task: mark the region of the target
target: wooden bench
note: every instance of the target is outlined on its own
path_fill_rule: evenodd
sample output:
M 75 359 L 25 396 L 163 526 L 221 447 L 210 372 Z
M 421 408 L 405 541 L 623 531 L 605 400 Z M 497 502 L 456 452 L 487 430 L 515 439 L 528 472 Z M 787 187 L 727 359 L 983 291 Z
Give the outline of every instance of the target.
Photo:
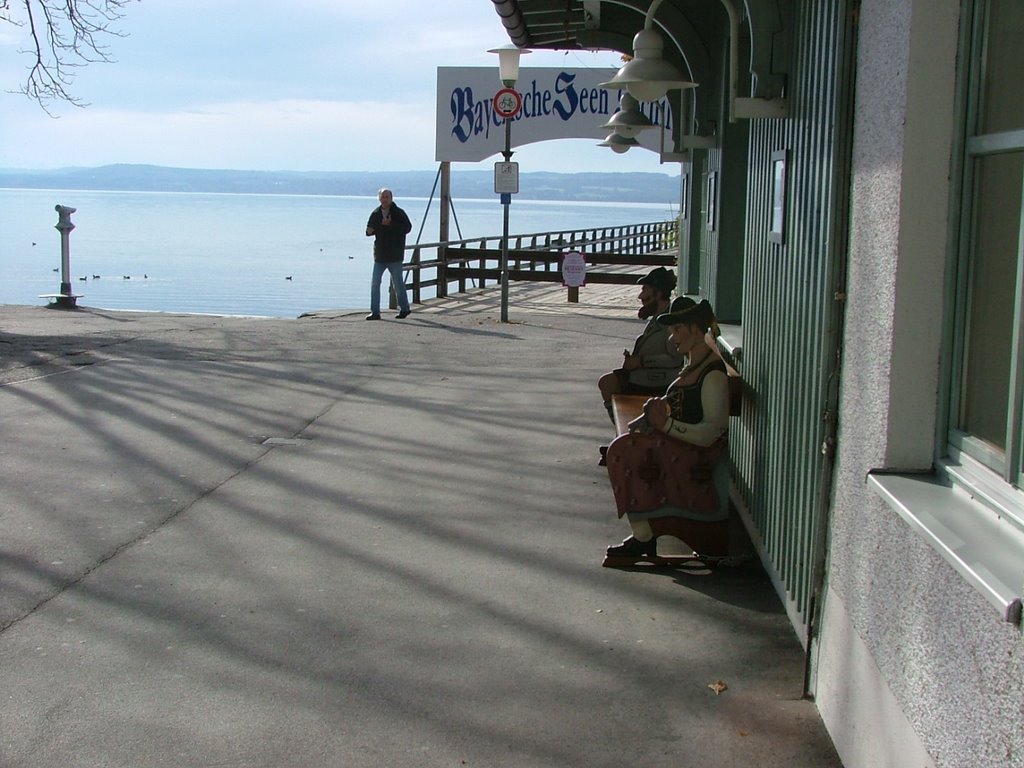
M 612 396 L 612 413 L 617 436 L 628 432 L 628 423 L 642 414 L 644 403 L 651 397 L 648 395 L 629 395 L 617 394 Z M 726 363 L 729 391 L 729 416 L 739 416 L 741 412 L 743 383 L 739 373 L 730 364 Z
M 623 567 L 635 565 L 641 562 L 660 567 L 693 568 L 695 562 L 702 563 L 712 562 L 729 554 L 730 524 L 728 520 L 717 522 L 704 522 L 682 517 L 664 517 L 648 520 L 654 537 L 670 536 L 682 541 L 700 555 L 699 559 L 684 555 L 657 555 L 623 559 L 607 556 L 602 564 L 606 567 Z M 619 394 L 612 397 L 612 411 L 617 438 L 629 432 L 628 424 L 642 414 L 644 403 L 649 399 L 649 395 L 625 395 Z M 742 380 L 739 373 L 726 362 L 729 385 L 729 414 L 734 417 L 740 414 L 742 398 Z
M 628 433 L 628 424 L 642 414 L 644 403 L 651 397 L 647 395 L 629 395 L 617 394 L 612 396 L 612 412 L 616 435 L 622 435 Z

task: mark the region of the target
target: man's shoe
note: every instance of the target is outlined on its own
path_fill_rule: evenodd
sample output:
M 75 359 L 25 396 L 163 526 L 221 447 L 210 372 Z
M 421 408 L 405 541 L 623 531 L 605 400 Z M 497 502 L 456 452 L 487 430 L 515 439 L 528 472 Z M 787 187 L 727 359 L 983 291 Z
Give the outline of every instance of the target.
M 381 316 L 379 314 L 371 313 L 365 317 L 365 320 L 381 320 Z
M 403 319 L 407 317 L 411 314 L 411 310 L 405 310 L 400 312 L 396 315 L 397 319 Z

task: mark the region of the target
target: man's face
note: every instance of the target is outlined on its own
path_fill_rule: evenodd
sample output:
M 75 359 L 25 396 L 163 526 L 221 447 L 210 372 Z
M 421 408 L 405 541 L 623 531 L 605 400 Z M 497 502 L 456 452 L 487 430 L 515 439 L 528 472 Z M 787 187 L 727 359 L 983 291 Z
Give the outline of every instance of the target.
M 646 319 L 657 313 L 658 294 L 650 285 L 643 285 L 638 296 L 641 306 L 638 311 L 638 317 L 641 319 Z
M 390 207 L 393 199 L 393 194 L 389 191 L 385 191 L 379 194 L 379 201 L 383 207 Z

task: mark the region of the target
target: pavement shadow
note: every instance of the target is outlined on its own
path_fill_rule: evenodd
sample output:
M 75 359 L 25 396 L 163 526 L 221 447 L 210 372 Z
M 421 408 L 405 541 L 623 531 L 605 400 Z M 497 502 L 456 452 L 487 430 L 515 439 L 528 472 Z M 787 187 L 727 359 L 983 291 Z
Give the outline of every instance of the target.
M 198 319 L 124 334 L 98 329 L 90 335 L 34 337 L 36 360 L 57 360 L 65 369 L 1 387 L 9 477 L 18 477 L 0 505 L 11 526 L 0 551 L 4 575 L 0 634 L 14 663 L 5 675 L 26 674 L 5 706 L 57 711 L 52 673 L 29 649 L 62 642 L 104 649 L 81 664 L 97 665 L 99 694 L 115 694 L 147 671 L 175 670 L 181 678 L 157 674 L 159 696 L 182 703 L 197 689 L 247 703 L 273 697 L 273 713 L 318 712 L 325 720 L 366 726 L 370 744 L 412 750 L 416 739 L 465 744 L 468 751 L 514 757 L 520 765 L 595 765 L 633 736 L 629 722 L 690 722 L 678 741 L 700 746 L 714 723 L 705 688 L 710 652 L 732 635 L 728 662 L 758 682 L 785 661 L 803 670 L 780 605 L 757 562 L 702 577 L 613 573 L 596 556 L 616 524 L 606 479 L 593 467 L 592 452 L 607 424 L 593 396 L 591 350 L 547 329 L 522 326 L 500 332 L 422 320 L 422 337 L 389 323 L 369 331 L 347 323 L 248 324 Z M 747 757 L 771 736 L 719 741 L 718 753 Z M 183 744 L 198 724 L 159 719 L 164 738 Z M 238 742 L 224 742 L 210 759 L 238 760 Z M 610 689 L 624 717 L 608 718 Z M 13 652 L 21 632 L 29 636 L 24 654 Z M 774 617 L 773 632 L 750 632 Z M 492 342 L 517 340 L 514 354 Z M 255 717 L 253 709 L 219 716 Z M 376 734 L 376 722 L 396 724 Z

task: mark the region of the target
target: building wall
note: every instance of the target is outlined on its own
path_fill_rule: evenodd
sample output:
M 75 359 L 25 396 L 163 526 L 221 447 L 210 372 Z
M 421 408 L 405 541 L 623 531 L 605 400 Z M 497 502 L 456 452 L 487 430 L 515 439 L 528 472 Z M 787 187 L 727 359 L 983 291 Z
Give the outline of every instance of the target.
M 944 768 L 1024 767 L 1024 650 L 1019 628 L 1008 624 L 867 486 L 864 475 L 873 468 L 928 468 L 933 462 L 938 399 L 951 161 L 955 123 L 955 73 L 960 4 L 957 0 L 863 0 L 860 13 L 850 215 L 850 239 L 838 442 L 825 603 L 815 658 L 815 699 L 846 767 L 935 765 Z

